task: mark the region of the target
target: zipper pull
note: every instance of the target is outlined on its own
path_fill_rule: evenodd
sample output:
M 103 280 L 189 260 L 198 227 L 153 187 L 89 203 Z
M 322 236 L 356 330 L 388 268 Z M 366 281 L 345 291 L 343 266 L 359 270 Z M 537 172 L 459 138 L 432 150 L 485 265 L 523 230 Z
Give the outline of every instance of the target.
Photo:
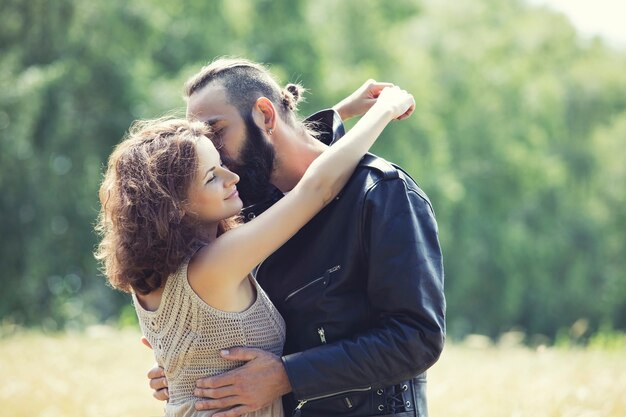
M 327 270 L 328 275 L 329 274 L 341 269 L 341 265 L 337 265 Z
M 319 327 L 321 328 L 318 328 L 318 333 L 320 337 L 321 342 L 324 344 L 326 344 L 327 343 L 325 335 L 325 332 L 323 327 Z
M 296 408 L 295 407 L 294 413 L 292 417 L 299 417 L 301 414 L 301 409 L 305 403 L 307 403 L 308 400 L 302 400 L 302 402 L 301 400 Z

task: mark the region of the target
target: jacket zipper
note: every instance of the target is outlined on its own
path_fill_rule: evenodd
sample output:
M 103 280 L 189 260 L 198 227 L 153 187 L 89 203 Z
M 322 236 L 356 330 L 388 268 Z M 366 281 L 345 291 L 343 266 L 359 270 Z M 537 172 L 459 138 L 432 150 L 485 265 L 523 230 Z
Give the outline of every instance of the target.
M 317 330 L 320 337 L 321 342 L 324 344 L 326 344 L 327 343 L 325 335 L 325 332 L 323 327 L 321 327 Z
M 316 400 L 320 399 L 339 395 L 351 392 L 362 391 L 366 391 L 371 390 L 371 386 L 366 388 L 363 388 L 343 391 L 323 396 L 308 399 L 299 401 L 298 405 L 294 411 L 293 417 L 297 417 L 301 415 L 301 409 L 308 401 L 312 400 Z M 327 344 L 324 327 L 322 326 L 317 329 L 320 340 L 323 344 Z M 344 401 L 348 408 L 352 408 L 353 405 L 349 397 L 345 396 Z
M 327 270 L 327 271 L 321 276 L 288 294 L 284 301 L 286 301 L 305 289 L 326 278 L 330 275 L 329 274 L 341 269 L 341 265 L 337 265 Z M 371 387 L 367 387 L 369 388 L 363 389 L 351 390 L 313 398 L 308 399 L 299 401 L 298 405 L 294 410 L 293 417 L 297 417 L 301 416 L 301 409 L 307 402 L 311 400 L 315 400 L 342 394 L 342 393 L 346 392 L 359 391 L 364 391 L 371 390 Z M 323 325 L 317 329 L 320 340 L 322 344 L 326 344 L 327 342 Z
M 327 270 L 323 275 L 319 277 L 299 288 L 295 290 L 289 294 L 287 296 L 284 300 L 285 302 L 305 289 L 324 279 L 328 277 L 328 275 L 336 271 L 341 269 L 341 265 L 337 265 Z
M 363 388 L 359 388 L 347 390 L 342 391 L 326 395 L 311 398 L 303 400 L 300 400 L 296 408 L 295 409 L 292 417 L 299 417 L 301 414 L 301 410 L 304 405 L 308 402 L 331 397 L 352 392 L 363 392 L 372 390 L 370 386 Z
M 327 344 L 324 327 L 322 326 L 317 329 L 318 333 L 322 344 Z M 343 399 L 344 403 L 345 403 L 347 408 L 349 409 L 353 408 L 353 404 L 349 396 L 345 396 Z
M 299 417 L 301 414 L 301 409 L 307 402 L 307 400 L 304 400 L 300 401 L 294 411 L 294 413 L 292 417 Z

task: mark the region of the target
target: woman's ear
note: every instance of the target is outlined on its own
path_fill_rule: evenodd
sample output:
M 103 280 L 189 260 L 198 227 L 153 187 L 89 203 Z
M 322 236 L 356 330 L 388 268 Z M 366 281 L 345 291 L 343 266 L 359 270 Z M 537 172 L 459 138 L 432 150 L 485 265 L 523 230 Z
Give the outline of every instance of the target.
M 277 116 L 275 108 L 272 102 L 267 98 L 262 96 L 257 99 L 254 106 L 253 111 L 253 116 L 255 123 L 267 133 L 271 136 L 275 128 L 276 124 L 276 118 Z

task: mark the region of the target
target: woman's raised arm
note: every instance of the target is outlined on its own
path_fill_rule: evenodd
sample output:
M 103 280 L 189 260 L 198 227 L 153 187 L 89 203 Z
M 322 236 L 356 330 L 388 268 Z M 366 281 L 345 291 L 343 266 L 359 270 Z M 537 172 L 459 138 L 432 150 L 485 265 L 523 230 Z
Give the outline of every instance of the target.
M 237 285 L 259 263 L 281 246 L 337 195 L 347 182 L 360 160 L 370 148 L 390 121 L 410 113 L 415 104 L 413 96 L 397 87 L 384 88 L 373 106 L 341 140 L 331 146 L 312 162 L 295 188 L 279 201 L 255 219 L 222 235 L 201 252 L 201 269 L 208 279 L 216 278 L 221 285 L 227 280 Z

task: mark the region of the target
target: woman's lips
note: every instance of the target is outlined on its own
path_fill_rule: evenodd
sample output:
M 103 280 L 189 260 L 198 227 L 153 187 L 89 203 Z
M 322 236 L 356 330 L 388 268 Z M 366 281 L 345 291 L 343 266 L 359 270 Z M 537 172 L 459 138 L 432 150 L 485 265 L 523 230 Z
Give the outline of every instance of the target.
M 239 195 L 237 190 L 235 189 L 226 199 L 226 200 L 231 199 L 237 197 L 239 196 L 237 195 Z

